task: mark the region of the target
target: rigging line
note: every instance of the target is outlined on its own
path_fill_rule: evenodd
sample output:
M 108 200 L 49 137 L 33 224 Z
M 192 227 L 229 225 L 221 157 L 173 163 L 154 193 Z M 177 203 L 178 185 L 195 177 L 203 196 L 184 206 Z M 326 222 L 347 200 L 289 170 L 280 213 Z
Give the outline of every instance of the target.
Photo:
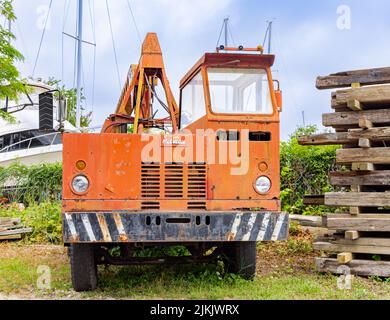
M 23 47 L 23 49 L 27 56 L 27 58 L 26 60 L 29 65 L 29 66 L 32 70 L 32 64 L 31 57 L 30 53 L 32 52 L 29 51 L 27 46 L 18 20 L 16 18 L 15 22 L 16 22 L 17 29 L 19 33 L 21 42 Z
M 112 26 L 111 17 L 108 2 L 108 0 L 106 0 L 106 6 L 109 22 L 110 29 L 112 42 L 112 46 L 113 46 L 115 62 L 116 66 L 118 81 L 119 86 L 119 90 L 121 90 L 121 82 L 119 68 L 117 56 L 115 44 L 115 41 Z
M 76 86 L 76 77 L 77 71 L 76 73 L 77 67 L 77 51 L 78 43 L 79 42 L 75 41 L 74 46 L 74 63 L 73 82 L 73 86 L 71 87 L 75 88 Z M 77 34 L 78 26 L 78 19 L 76 18 L 75 30 L 75 34 Z
M 48 11 L 45 21 L 44 26 L 43 32 L 42 33 L 40 42 L 36 58 L 34 65 L 32 77 L 34 77 L 35 73 L 35 72 L 39 58 L 42 45 L 46 30 L 47 26 L 47 23 L 49 19 L 50 14 L 53 1 L 54 0 L 50 0 Z
M 130 2 L 130 0 L 127 0 L 128 7 L 130 11 L 133 22 L 137 33 L 138 38 L 140 42 L 141 44 L 142 42 L 142 40 L 140 32 L 134 15 Z
M 216 47 L 218 47 L 218 46 L 220 42 L 220 41 L 223 31 L 225 24 L 225 20 L 222 25 L 222 26 L 217 42 Z
M 228 25 L 227 28 L 228 26 L 228 31 L 233 43 L 233 44 L 235 48 L 236 44 L 230 27 Z
M 62 32 L 61 37 L 62 35 L 61 44 L 61 80 L 63 84 L 64 82 L 64 33 L 67 16 L 67 12 L 66 11 L 68 0 L 65 0 L 64 5 L 64 14 Z

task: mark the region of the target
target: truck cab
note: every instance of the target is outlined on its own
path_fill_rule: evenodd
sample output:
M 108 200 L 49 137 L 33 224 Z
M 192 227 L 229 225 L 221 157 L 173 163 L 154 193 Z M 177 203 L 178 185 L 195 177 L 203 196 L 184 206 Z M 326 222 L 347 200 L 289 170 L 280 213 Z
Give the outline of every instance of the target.
M 63 173 L 63 239 L 70 252 L 73 285 L 76 291 L 94 290 L 97 285 L 97 264 L 129 265 L 167 263 L 188 263 L 224 261 L 226 272 L 236 273 L 250 280 L 256 275 L 256 241 L 281 241 L 288 237 L 289 216 L 280 211 L 279 142 L 279 116 L 281 109 L 281 93 L 274 86 L 270 69 L 274 60 L 273 55 L 263 55 L 259 49 L 249 53 L 240 47 L 237 53 L 223 52 L 205 54 L 185 76 L 180 85 L 180 104 L 176 104 L 165 72 L 161 50 L 156 34 L 151 33 L 145 38 L 139 63 L 131 67 L 115 113 L 109 116 L 100 134 L 74 133 L 64 134 Z M 161 256 L 141 259 L 137 253 L 141 248 L 184 246 L 190 253 L 184 257 Z M 168 117 L 157 118 L 155 102 L 168 113 Z M 165 99 L 155 90 L 158 83 L 163 88 Z

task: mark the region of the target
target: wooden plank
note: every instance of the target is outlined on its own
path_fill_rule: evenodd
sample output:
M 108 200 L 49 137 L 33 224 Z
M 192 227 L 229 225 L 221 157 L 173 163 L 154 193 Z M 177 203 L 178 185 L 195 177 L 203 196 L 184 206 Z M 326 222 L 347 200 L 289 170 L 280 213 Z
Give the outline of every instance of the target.
M 10 235 L 21 234 L 30 233 L 34 230 L 31 228 L 25 228 L 23 229 L 19 229 L 6 231 L 0 232 L 0 236 L 5 236 Z
M 18 234 L 14 235 L 3 235 L 5 236 L 0 235 L 0 241 L 13 240 L 19 240 L 23 237 L 22 236 L 21 234 Z
M 389 66 L 384 68 L 379 68 L 360 70 L 339 72 L 337 73 L 331 74 L 328 76 L 321 76 L 317 78 L 316 83 L 316 87 L 321 90 L 326 89 L 332 89 L 339 88 L 348 87 L 352 85 L 352 83 L 359 83 L 363 86 L 366 85 L 381 84 L 390 83 L 390 70 Z
M 381 86 L 375 86 L 354 88 L 343 90 L 336 91 L 332 99 L 332 106 L 346 106 L 357 111 L 362 110 L 361 105 L 367 106 L 371 106 L 386 107 L 390 106 L 390 85 L 383 85 Z
M 371 148 L 369 149 L 355 148 L 353 149 L 340 149 L 336 151 L 336 160 L 338 164 L 364 163 L 379 164 L 390 164 L 390 148 Z
M 355 112 L 357 111 L 345 112 L 337 112 L 333 113 L 323 114 L 323 125 L 327 127 L 348 127 L 359 126 L 359 119 L 364 119 L 368 120 L 374 124 L 378 125 L 385 124 L 390 124 L 390 111 L 387 109 L 381 109 L 379 110 L 371 110 L 363 111 Z
M 348 214 L 339 215 L 333 214 L 329 214 L 326 219 L 326 227 L 332 230 L 340 230 L 344 231 L 353 230 L 361 232 L 390 232 L 390 215 L 382 214 L 384 215 L 366 214 L 361 214 L 355 217 Z M 349 251 L 347 250 L 341 250 L 344 251 Z
M 342 264 L 346 264 L 353 260 L 353 254 L 350 252 L 345 252 L 337 255 L 337 259 L 338 263 Z
M 390 206 L 390 192 L 334 192 L 330 193 L 325 193 L 325 205 L 330 206 L 337 206 L 369 207 L 385 207 Z
M 353 143 L 357 143 L 359 138 L 355 139 L 350 139 L 348 136 L 348 132 L 341 132 L 337 133 L 331 133 L 312 135 L 306 136 L 302 136 L 298 138 L 298 143 L 301 145 L 340 145 Z
M 289 215 L 290 221 L 295 222 L 302 226 L 311 227 L 320 227 L 318 228 L 324 227 L 325 223 L 323 217 L 315 216 L 292 215 Z
M 356 240 L 360 238 L 360 233 L 357 231 L 346 231 L 345 234 L 345 239 L 350 240 Z
M 348 101 L 347 106 L 347 107 L 353 111 L 362 111 L 363 109 L 363 107 L 360 101 L 356 100 L 350 100 L 352 101 Z M 335 105 L 338 107 L 338 104 Z
M 360 163 L 353 163 L 351 168 L 353 171 L 360 172 L 370 172 L 375 170 L 375 168 L 374 164 L 370 163 L 362 163 L 358 162 Z
M 329 252 L 335 253 L 344 252 L 356 253 L 367 254 L 373 254 L 390 255 L 390 247 L 370 246 L 357 245 L 353 244 L 354 245 L 340 244 L 335 244 L 327 242 L 316 242 L 313 246 L 314 250 Z
M 382 141 L 386 141 L 390 140 L 390 127 L 374 127 L 376 128 L 364 129 L 351 129 L 347 134 L 346 140 L 349 141 L 355 141 L 361 139 L 369 139 L 369 140 L 377 142 Z
M 368 186 L 383 186 L 390 185 L 390 170 L 383 171 L 359 172 L 354 171 L 342 172 L 330 172 L 330 184 L 336 186 L 349 186 L 353 185 Z
M 324 205 L 324 201 L 325 199 L 324 195 L 307 195 L 305 196 L 304 197 L 303 204 L 308 206 L 311 205 Z
M 357 260 L 353 260 L 347 264 L 352 275 L 365 276 L 369 276 L 390 277 L 390 262 L 384 261 Z M 324 273 L 326 272 L 336 274 L 342 274 L 345 270 L 341 269 L 337 259 L 325 258 L 315 258 L 316 267 L 316 271 Z
M 390 247 L 390 238 L 382 238 L 366 237 L 358 238 L 353 240 L 347 239 L 341 235 L 336 235 L 336 234 L 329 237 L 318 237 L 315 242 L 328 242 L 333 244 L 346 245 L 354 245 L 365 246 L 386 247 Z
M 19 218 L 0 218 L 0 225 L 16 225 L 21 223 L 21 219 Z
M 371 141 L 369 139 L 365 138 L 361 138 L 360 140 L 359 138 L 358 146 L 361 148 L 371 148 Z
M 360 118 L 358 124 L 360 128 L 365 129 L 370 129 L 374 127 L 374 124 L 372 123 L 373 122 L 367 119 L 363 118 L 361 120 Z

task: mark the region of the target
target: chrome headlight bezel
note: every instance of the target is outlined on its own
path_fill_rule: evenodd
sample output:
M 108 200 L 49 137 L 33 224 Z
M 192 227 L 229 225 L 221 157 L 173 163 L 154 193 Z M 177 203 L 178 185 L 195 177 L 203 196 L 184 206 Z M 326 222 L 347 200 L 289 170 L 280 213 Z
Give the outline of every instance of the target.
M 272 187 L 272 182 L 270 178 L 266 176 L 261 176 L 257 178 L 254 183 L 254 188 L 257 193 L 261 195 L 265 195 L 269 193 Z
M 90 185 L 89 179 L 84 175 L 77 175 L 72 179 L 71 184 L 72 191 L 76 194 L 81 195 L 82 195 L 88 192 Z

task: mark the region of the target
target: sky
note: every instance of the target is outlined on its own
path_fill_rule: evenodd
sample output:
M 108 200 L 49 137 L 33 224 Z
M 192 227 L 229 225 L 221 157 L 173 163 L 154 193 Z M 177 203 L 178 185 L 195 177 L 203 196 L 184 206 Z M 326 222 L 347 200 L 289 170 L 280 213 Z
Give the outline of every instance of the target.
M 277 56 L 273 72 L 274 78 L 280 80 L 283 93 L 284 108 L 281 118 L 281 136 L 284 141 L 298 126 L 314 124 L 321 128 L 321 114 L 332 111 L 330 104 L 331 91 L 320 91 L 315 88 L 316 76 L 356 69 L 390 66 L 390 0 L 329 0 L 325 1 L 289 0 L 114 0 L 83 0 L 84 13 L 83 18 L 84 40 L 96 44 L 96 49 L 90 44 L 83 44 L 83 85 L 86 97 L 86 109 L 93 112 L 93 126 L 102 125 L 106 117 L 114 111 L 129 67 L 139 59 L 141 43 L 147 32 L 157 32 L 162 49 L 168 78 L 178 101 L 179 81 L 205 52 L 214 52 L 224 17 L 228 17 L 232 36 L 231 44 L 253 47 L 263 43 L 268 21 L 273 20 L 272 44 L 271 51 Z M 16 36 L 15 46 L 26 56 L 24 62 L 19 65 L 22 77 L 48 78 L 52 77 L 63 81 L 68 88 L 74 86 L 74 39 L 63 35 L 63 31 L 73 36 L 76 32 L 76 0 L 54 0 L 52 4 L 39 55 L 38 51 L 49 6 L 51 0 L 14 0 L 15 13 L 18 19 L 11 27 Z M 107 7 L 107 2 L 112 23 L 113 39 L 111 35 Z M 115 61 L 114 45 L 118 63 L 119 77 Z M 134 14 L 134 23 L 129 8 L 128 1 Z

